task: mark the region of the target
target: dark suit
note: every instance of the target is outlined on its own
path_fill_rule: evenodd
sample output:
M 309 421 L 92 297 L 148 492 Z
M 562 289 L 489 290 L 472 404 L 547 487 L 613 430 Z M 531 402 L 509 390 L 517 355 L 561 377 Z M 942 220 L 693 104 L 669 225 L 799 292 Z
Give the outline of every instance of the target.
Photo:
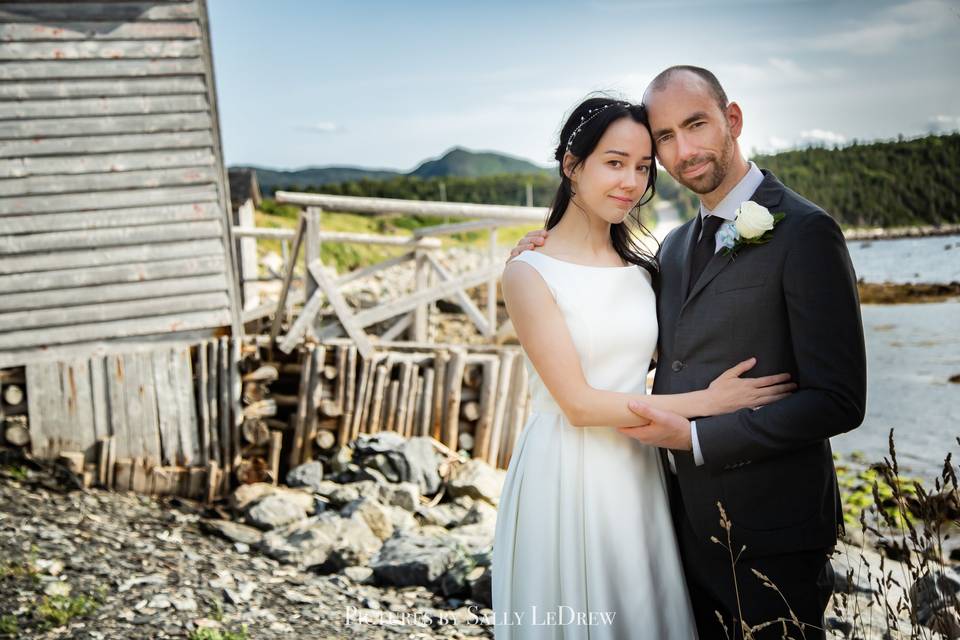
M 717 505 L 721 502 L 731 522 L 734 553 L 746 546 L 736 567 L 744 620 L 751 625 L 788 615 L 775 591 L 763 587 L 750 569 L 758 569 L 774 581 L 802 621 L 820 625 L 833 579 L 826 559 L 842 524 L 841 507 L 829 438 L 857 427 L 865 417 L 866 363 L 856 279 L 842 233 L 834 220 L 820 208 L 782 185 L 773 174 L 764 171 L 764 180 L 751 199 L 774 213 L 785 213 L 767 244 L 741 247 L 734 257 L 717 252 L 688 292 L 691 252 L 696 243 L 696 219 L 678 227 L 665 238 L 660 251 L 661 270 L 658 283 L 659 355 L 653 393 L 670 394 L 703 389 L 724 370 L 754 355 L 759 360 L 749 377 L 789 372 L 799 387 L 790 397 L 759 409 L 697 419 L 697 433 L 705 465 L 696 466 L 690 451 L 674 451 L 677 473 L 669 479 L 677 531 L 702 639 L 724 636 L 713 610 L 722 609 L 729 625 L 737 610 L 730 558 L 726 549 L 710 541 L 711 535 L 725 542 Z M 772 637 L 781 637 L 782 627 L 768 629 Z M 819 637 L 808 628 L 806 638 Z

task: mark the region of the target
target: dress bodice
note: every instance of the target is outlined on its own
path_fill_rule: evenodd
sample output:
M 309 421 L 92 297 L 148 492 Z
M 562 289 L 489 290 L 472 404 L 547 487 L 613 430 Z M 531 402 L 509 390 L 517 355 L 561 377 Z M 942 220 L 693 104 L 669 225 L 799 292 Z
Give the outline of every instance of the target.
M 655 296 L 649 272 L 640 266 L 612 267 L 598 267 L 575 264 L 533 251 L 527 251 L 514 258 L 530 265 L 540 274 L 561 310 L 579 357 L 586 381 L 594 388 L 627 393 L 644 393 L 649 364 L 657 343 L 658 331 Z M 530 379 L 531 395 L 534 409 L 555 404 L 537 372 L 525 354 L 525 363 Z

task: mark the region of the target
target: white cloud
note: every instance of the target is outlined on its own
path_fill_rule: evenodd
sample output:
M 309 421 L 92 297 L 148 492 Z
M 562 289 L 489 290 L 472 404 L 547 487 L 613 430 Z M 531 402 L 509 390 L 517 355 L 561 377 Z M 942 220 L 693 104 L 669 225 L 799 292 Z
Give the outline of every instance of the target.
M 296 125 L 295 129 L 302 132 L 310 133 L 323 134 L 338 133 L 343 131 L 342 126 L 332 122 L 316 122 L 316 123 Z
M 769 57 L 764 61 L 757 63 L 716 64 L 716 72 L 724 86 L 761 87 L 767 89 L 771 86 L 810 84 L 841 77 L 843 73 L 839 68 L 818 66 L 811 63 L 805 66 L 789 58 Z
M 802 131 L 800 135 L 800 143 L 811 145 L 837 145 L 845 143 L 847 140 L 846 136 L 835 132 L 821 129 L 812 129 L 810 130 Z
M 937 115 L 929 118 L 927 129 L 930 133 L 943 133 L 952 132 L 960 130 L 960 116 Z
M 820 51 L 843 52 L 861 55 L 869 55 L 891 51 L 909 42 L 927 38 L 948 28 L 955 28 L 957 15 L 947 0 L 912 0 L 888 8 L 865 20 L 850 23 L 843 29 L 821 35 L 807 42 L 810 47 Z

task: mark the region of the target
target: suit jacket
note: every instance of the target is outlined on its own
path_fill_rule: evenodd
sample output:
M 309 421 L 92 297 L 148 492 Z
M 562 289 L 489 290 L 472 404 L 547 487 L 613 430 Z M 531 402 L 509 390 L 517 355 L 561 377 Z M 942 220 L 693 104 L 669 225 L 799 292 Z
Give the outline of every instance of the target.
M 866 361 L 856 278 L 841 230 L 835 221 L 819 207 L 784 186 L 771 172 L 764 171 L 764 180 L 751 199 L 774 213 L 785 213 L 767 244 L 742 246 L 734 257 L 717 252 L 687 295 L 691 254 L 695 243 L 696 219 L 673 230 L 661 244 L 658 288 L 659 354 L 653 393 L 670 394 L 705 389 L 722 371 L 754 355 L 759 361 L 746 375 L 756 377 L 789 371 L 799 388 L 788 398 L 755 410 L 745 409 L 730 414 L 697 418 L 697 433 L 705 465 L 696 466 L 690 451 L 675 451 L 678 484 L 684 507 L 696 534 L 706 542 L 713 535 L 726 541 L 719 525 L 718 502 L 722 503 L 731 522 L 735 550 L 746 544 L 745 556 L 760 556 L 833 546 L 842 523 L 839 494 L 829 438 L 859 426 L 865 417 Z

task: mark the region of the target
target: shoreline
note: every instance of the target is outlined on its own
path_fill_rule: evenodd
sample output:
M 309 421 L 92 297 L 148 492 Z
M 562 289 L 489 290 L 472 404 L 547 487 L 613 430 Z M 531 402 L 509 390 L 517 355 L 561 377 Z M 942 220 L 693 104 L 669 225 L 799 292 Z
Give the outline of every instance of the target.
M 942 302 L 953 298 L 960 297 L 960 282 L 953 282 L 945 284 L 933 283 L 893 283 L 889 282 L 873 283 L 858 281 L 857 286 L 861 304 L 913 304 Z
M 929 225 L 885 228 L 881 227 L 865 228 L 852 228 L 843 230 L 846 241 L 879 240 L 947 236 L 960 234 L 960 224 L 945 224 L 943 225 Z

